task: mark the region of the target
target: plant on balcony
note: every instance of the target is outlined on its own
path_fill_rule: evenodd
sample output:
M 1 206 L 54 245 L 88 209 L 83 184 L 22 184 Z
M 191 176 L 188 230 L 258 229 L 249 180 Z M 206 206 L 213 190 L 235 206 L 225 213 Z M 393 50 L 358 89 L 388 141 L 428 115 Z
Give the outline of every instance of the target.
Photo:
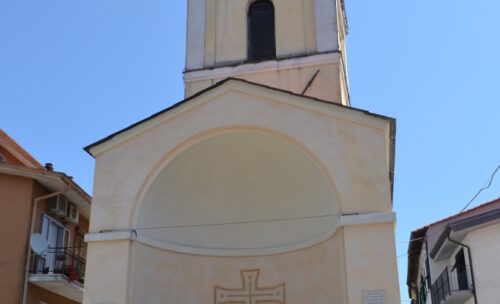
M 79 275 L 72 265 L 67 265 L 66 269 L 64 274 L 68 277 L 68 282 L 70 283 L 73 281 L 80 281 L 80 277 Z
M 81 268 L 78 272 L 79 278 L 79 282 L 83 284 L 84 284 L 85 277 L 84 273 L 82 269 Z

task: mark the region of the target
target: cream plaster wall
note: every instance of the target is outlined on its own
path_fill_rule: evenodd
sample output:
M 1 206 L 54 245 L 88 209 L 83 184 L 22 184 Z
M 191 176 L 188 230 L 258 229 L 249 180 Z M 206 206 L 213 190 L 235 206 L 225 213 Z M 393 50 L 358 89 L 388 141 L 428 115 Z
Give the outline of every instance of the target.
M 188 11 L 188 25 L 205 22 L 204 32 L 205 37 L 204 68 L 216 65 L 225 65 L 229 63 L 246 61 L 247 55 L 247 16 L 248 0 L 208 0 L 204 1 L 205 9 L 205 18 L 198 21 L 193 19 L 199 16 L 198 11 Z M 308 0 L 274 0 L 275 12 L 276 49 L 277 57 L 288 57 L 301 54 L 307 54 L 316 51 L 314 5 L 314 1 Z M 187 52 L 197 53 L 200 46 L 193 45 L 193 49 Z M 192 45 L 190 41 L 200 37 L 194 35 L 188 38 L 188 45 Z M 188 60 L 188 67 L 202 67 L 197 64 L 192 64 Z M 199 33 L 203 32 L 198 29 Z
M 336 53 L 332 53 L 303 58 L 290 59 L 283 61 L 274 61 L 255 64 L 246 64 L 235 67 L 228 67 L 209 70 L 191 72 L 184 75 L 185 85 L 185 94 L 187 98 L 203 90 L 228 77 L 234 77 L 300 94 L 302 93 L 316 72 L 320 71 L 305 93 L 305 95 L 345 105 L 349 104 L 346 87 L 344 85 L 344 73 L 340 54 Z
M 337 22 L 345 17 L 339 0 L 274 0 L 276 36 L 277 60 L 266 61 L 264 65 L 246 63 L 247 59 L 247 13 L 249 4 L 249 0 L 188 0 L 188 7 L 186 63 L 185 84 L 185 96 L 188 97 L 228 77 L 236 77 L 301 94 L 316 71 L 321 71 L 305 95 L 329 101 L 349 105 L 348 81 L 345 52 L 345 35 L 344 22 Z M 281 58 L 291 58 L 306 55 L 306 61 L 316 61 L 312 64 L 290 68 L 283 68 L 287 63 Z M 336 57 L 334 61 L 322 62 L 320 57 L 313 56 L 329 52 L 331 56 Z M 234 67 L 220 74 L 220 67 Z M 199 78 L 197 74 L 201 70 L 204 75 Z M 302 57 L 294 61 L 300 61 Z
M 346 272 L 347 276 L 348 303 L 362 303 L 362 290 L 386 290 L 387 294 L 387 303 L 400 303 L 400 299 L 399 284 L 397 274 L 396 253 L 394 233 L 395 233 L 395 227 L 394 223 L 385 224 L 368 225 L 344 227 Z
M 137 227 L 137 221 L 147 191 L 170 161 L 189 147 L 219 134 L 246 131 L 267 133 L 297 147 L 321 172 L 338 206 L 339 213 L 386 213 L 392 211 L 389 177 L 389 141 L 391 121 L 332 104 L 323 103 L 231 79 L 222 85 L 213 89 L 91 149 L 96 158 L 95 180 L 90 232 L 130 230 Z M 87 274 L 84 303 L 211 303 L 214 284 L 230 288 L 240 287 L 239 267 L 261 267 L 261 286 L 286 282 L 287 303 L 358 303 L 363 289 L 387 289 L 388 304 L 399 303 L 399 295 L 394 247 L 394 226 L 385 224 L 373 225 L 366 224 L 341 229 L 330 239 L 310 247 L 280 254 L 239 257 L 219 257 L 177 253 L 128 241 L 89 242 Z M 137 236 L 142 237 L 142 230 L 136 230 Z M 172 301 L 164 301 L 163 296 L 169 296 Z M 186 284 L 178 285 L 177 280 Z
M 219 87 L 202 96 L 170 111 L 167 115 L 150 122 L 159 124 L 147 130 L 137 130 L 142 134 L 130 138 L 118 145 L 97 154 L 91 222 L 91 232 L 112 229 L 117 230 L 133 228 L 136 217 L 136 207 L 144 194 L 146 189 L 165 164 L 171 153 L 177 153 L 183 146 L 231 129 L 254 128 L 265 130 L 295 142 L 305 150 L 313 151 L 315 163 L 321 166 L 330 174 L 329 178 L 342 212 L 346 213 L 359 212 L 388 212 L 392 210 L 388 173 L 389 159 L 388 143 L 389 131 L 389 123 L 364 114 L 335 106 L 307 100 L 270 89 L 260 88 L 235 81 L 230 81 L 223 87 Z
M 148 299 L 146 303 L 185 303 L 214 304 L 214 286 L 235 289 L 241 288 L 242 284 L 240 270 L 249 269 L 260 269 L 258 284 L 262 287 L 267 287 L 285 283 L 286 295 L 286 303 L 304 303 L 327 304 L 356 303 L 346 301 L 343 294 L 344 276 L 342 250 L 343 245 L 340 237 L 337 235 L 329 240 L 313 247 L 283 254 L 255 257 L 212 257 L 180 254 L 175 252 L 165 251 L 134 243 L 133 258 L 133 283 L 131 299 L 131 303 L 145 303 L 144 299 Z
M 317 52 L 325 52 L 339 49 L 338 32 L 338 20 L 337 7 L 339 7 L 336 0 L 314 0 L 315 8 L 315 24 L 316 28 L 317 44 Z
M 197 69 L 204 67 L 205 55 L 205 4 L 205 0 L 187 0 L 187 13 L 188 15 L 186 27 L 186 70 Z
M 87 253 L 87 257 L 83 303 L 102 304 L 109 304 L 113 303 L 118 304 L 130 303 L 128 300 L 128 290 L 130 278 L 129 273 L 131 241 L 109 241 L 107 242 L 96 242 L 88 244 Z M 140 303 L 150 303 L 147 301 L 137 302 Z
M 247 14 L 250 0 L 188 0 L 186 66 L 186 70 L 194 70 L 235 63 L 241 63 L 247 59 Z M 344 26 L 345 14 L 339 0 L 272 0 L 275 7 L 275 28 L 277 57 L 281 58 L 301 55 L 345 50 L 345 36 L 347 32 Z
M 184 246 L 222 250 L 261 249 L 308 244 L 311 239 L 330 237 L 338 224 L 338 206 L 327 179 L 316 165 L 301 151 L 278 136 L 256 131 L 236 131 L 213 136 L 191 146 L 171 160 L 157 177 L 145 195 L 139 211 L 136 229 L 163 227 L 173 227 L 161 229 L 141 230 L 140 233 L 155 240 Z M 292 218 L 297 220 L 272 221 L 274 219 L 287 219 Z

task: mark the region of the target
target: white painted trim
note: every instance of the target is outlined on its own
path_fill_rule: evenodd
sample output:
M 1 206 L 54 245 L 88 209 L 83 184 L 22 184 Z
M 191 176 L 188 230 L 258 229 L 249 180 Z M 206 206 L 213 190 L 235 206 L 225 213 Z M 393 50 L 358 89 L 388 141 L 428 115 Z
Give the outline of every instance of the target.
M 282 253 L 310 247 L 329 239 L 335 232 L 338 226 L 334 226 L 327 231 L 314 238 L 306 241 L 274 247 L 247 249 L 217 249 L 197 247 L 193 247 L 160 241 L 129 231 L 107 232 L 101 233 L 87 234 L 85 237 L 85 242 L 119 241 L 117 240 L 133 240 L 152 247 L 184 253 L 212 256 L 253 256 L 268 255 Z
M 90 233 L 85 235 L 85 242 L 89 243 L 90 242 L 112 241 L 127 240 L 131 240 L 131 234 L 133 234 L 133 232 L 129 231 L 113 231 L 109 232 L 95 233 Z
M 338 33 L 337 18 L 337 9 L 336 0 L 315 0 L 316 35 L 317 51 L 320 52 L 331 51 L 339 49 Z
M 68 278 L 64 275 L 60 274 L 30 274 L 29 277 L 29 282 L 33 283 L 38 282 L 62 282 L 67 284 L 70 285 L 78 290 L 83 292 L 84 289 L 82 284 L 76 281 L 72 281 L 71 283 L 68 282 Z
M 273 60 L 256 63 L 246 63 L 235 66 L 214 68 L 188 72 L 184 73 L 184 81 L 187 83 L 195 81 L 216 79 L 220 79 L 258 73 L 272 72 L 281 70 L 302 68 L 312 66 L 322 65 L 330 63 L 340 63 L 341 60 L 340 53 L 336 52 L 330 52 L 332 53 L 319 54 L 301 57 L 277 60 Z
M 30 283 L 38 286 L 53 293 L 72 300 L 78 303 L 82 303 L 84 290 L 84 285 L 79 282 L 75 281 L 68 282 L 68 277 L 64 275 L 60 274 L 30 274 L 28 279 Z
M 145 245 L 161 249 L 191 254 L 214 256 L 256 256 L 278 254 L 293 251 L 310 247 L 325 241 L 334 235 L 338 227 L 333 225 L 329 230 L 316 237 L 309 240 L 282 246 L 261 248 L 246 249 L 223 248 L 219 249 L 194 247 L 165 242 L 153 239 L 135 232 L 135 230 L 129 231 L 118 231 L 88 234 L 84 237 L 86 242 L 97 242 L 127 240 L 133 240 Z M 344 226 L 392 223 L 396 222 L 396 215 L 393 211 L 389 213 L 372 213 L 348 215 L 344 215 L 340 216 L 340 227 Z
M 280 246 L 263 248 L 241 249 L 225 248 L 217 249 L 198 247 L 193 247 L 171 243 L 155 240 L 139 234 L 134 240 L 140 243 L 156 248 L 191 254 L 211 256 L 230 256 L 234 257 L 270 255 L 288 252 L 310 247 L 320 243 L 330 238 L 336 231 L 337 227 L 332 227 L 330 230 L 323 233 L 316 237 L 306 241 Z
M 199 69 L 204 67 L 205 47 L 205 0 L 188 0 L 187 5 L 188 14 L 186 27 L 186 69 Z
M 391 223 L 396 223 L 396 215 L 393 211 L 389 213 L 367 213 L 363 214 L 343 215 L 340 218 L 340 226 L 364 225 L 374 224 Z

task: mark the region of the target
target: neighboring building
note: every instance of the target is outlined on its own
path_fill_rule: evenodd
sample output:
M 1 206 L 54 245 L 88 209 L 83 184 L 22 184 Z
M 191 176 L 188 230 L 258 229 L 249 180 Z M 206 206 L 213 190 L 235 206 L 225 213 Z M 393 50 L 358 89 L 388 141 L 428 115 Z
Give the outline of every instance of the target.
M 95 176 L 90 231 L 87 235 L 88 257 L 84 303 L 213 304 L 233 303 L 400 304 L 395 243 L 395 215 L 392 209 L 392 192 L 396 120 L 350 107 L 345 59 L 345 38 L 347 27 L 343 1 L 325 0 L 224 1 L 208 0 L 188 0 L 186 73 L 186 99 L 154 115 L 87 147 L 86 151 L 95 157 Z
M 476 303 L 487 304 L 499 303 L 500 273 L 500 198 L 493 201 L 450 217 L 416 230 L 411 233 L 408 251 L 408 271 L 407 282 L 410 296 L 412 303 L 425 304 L 472 304 Z
M 88 230 L 88 221 L 90 213 L 90 197 L 68 176 L 63 173 L 53 172 L 50 164 L 43 166 L 4 132 L 0 128 L 0 204 L 2 208 L 0 215 L 0 243 L 2 244 L 0 252 L 0 302 L 4 304 L 51 304 L 82 303 L 85 269 L 86 245 L 83 240 Z M 42 233 L 50 247 L 45 253 L 39 256 L 30 251 L 29 239 L 32 233 Z

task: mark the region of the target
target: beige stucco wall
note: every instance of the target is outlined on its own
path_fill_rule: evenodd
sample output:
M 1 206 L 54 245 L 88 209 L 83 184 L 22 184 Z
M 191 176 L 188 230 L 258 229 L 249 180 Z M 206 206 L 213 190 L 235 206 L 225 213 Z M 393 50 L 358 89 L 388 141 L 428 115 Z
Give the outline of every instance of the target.
M 28 284 L 28 291 L 26 303 L 29 304 L 36 304 L 45 303 L 50 304 L 54 303 L 59 304 L 78 304 L 78 302 L 73 301 L 40 287 L 33 284 Z M 20 303 L 19 301 L 15 303 Z
M 34 182 L 30 179 L 0 174 L 0 202 L 3 212 L 0 213 L 0 221 L 1 225 L 0 241 L 3 245 L 0 251 L 0 261 L 8 261 L 0 267 L 0 294 L 2 298 L 2 303 L 11 304 L 19 303 L 21 301 L 23 290 L 25 263 L 25 259 L 20 258 L 26 254 L 28 240 L 32 195 Z
M 275 28 L 277 60 L 268 60 L 263 63 L 247 63 L 247 14 L 250 0 L 188 0 L 188 8 L 185 85 L 185 96 L 189 97 L 227 77 L 235 77 L 301 94 L 315 73 L 320 72 L 304 94 L 313 97 L 349 106 L 348 78 L 345 49 L 345 34 L 344 21 L 344 13 L 339 0 L 272 0 L 275 7 Z M 330 57 L 326 62 L 323 57 Z
M 300 94 L 304 93 L 305 96 L 309 96 L 336 103 L 348 105 L 349 101 L 345 78 L 346 76 L 339 52 L 308 57 L 289 59 L 282 61 L 273 61 L 255 64 L 246 64 L 233 67 L 225 67 L 212 70 L 189 72 L 184 74 L 185 86 L 185 96 L 189 97 L 203 90 L 228 77 L 234 77 Z M 305 92 L 304 91 L 311 80 L 313 80 Z M 317 74 L 313 81 L 315 73 Z
M 188 0 L 187 9 L 186 70 L 190 71 L 243 62 L 247 60 L 247 16 L 248 8 L 252 0 Z M 275 11 L 276 54 L 278 58 L 285 58 L 300 55 L 338 51 L 345 51 L 345 35 L 347 30 L 344 26 L 345 16 L 340 0 L 273 0 Z
M 143 303 L 144 299 L 148 299 L 147 303 L 213 303 L 214 287 L 218 286 L 234 289 L 241 288 L 242 282 L 240 275 L 240 270 L 249 269 L 260 269 L 258 284 L 263 287 L 274 286 L 284 282 L 286 286 L 286 303 L 327 303 L 336 304 L 345 303 L 342 287 L 345 283 L 344 278 L 342 250 L 343 245 L 340 237 L 337 235 L 330 240 L 309 248 L 284 254 L 253 257 L 213 257 L 181 254 L 152 248 L 141 244 L 134 245 L 134 254 L 132 271 L 134 279 L 133 289 L 131 297 L 132 303 Z
M 127 298 L 130 278 L 129 265 L 130 265 L 129 256 L 131 248 L 130 241 L 112 241 L 104 242 L 92 243 L 88 245 L 84 295 L 83 299 L 83 303 L 95 304 L 102 303 L 132 303 Z M 137 303 L 148 303 L 147 298 L 142 301 Z
M 286 136 L 295 141 L 306 150 L 313 151 L 318 163 L 327 168 L 340 205 L 341 211 L 345 213 L 362 212 L 388 212 L 392 210 L 390 188 L 388 175 L 389 159 L 388 143 L 389 129 L 388 123 L 366 115 L 326 104 L 310 101 L 304 101 L 300 98 L 272 90 L 256 88 L 250 85 L 235 83 L 218 89 L 171 111 L 164 117 L 165 121 L 145 132 L 139 129 L 140 136 L 134 136 L 96 156 L 95 183 L 90 228 L 91 232 L 112 229 L 129 229 L 135 222 L 135 211 L 144 190 L 166 164 L 167 160 L 180 149 L 199 140 L 232 128 L 238 129 L 255 127 Z M 365 121 L 359 122 L 359 116 Z
M 90 229 L 91 234 L 101 231 L 126 231 L 136 228 L 143 201 L 150 186 L 171 160 L 193 145 L 218 134 L 237 132 L 242 130 L 268 133 L 294 145 L 320 170 L 338 205 L 339 213 L 386 213 L 392 211 L 389 178 L 389 122 L 363 113 L 338 106 L 314 101 L 236 81 L 230 81 L 92 149 L 96 157 L 95 181 Z M 132 232 L 132 240 L 90 242 L 88 252 L 87 281 L 83 303 L 213 303 L 213 289 L 215 285 L 231 288 L 241 287 L 239 271 L 248 267 L 261 269 L 261 286 L 285 282 L 287 290 L 287 303 L 359 303 L 362 290 L 387 290 L 387 304 L 399 303 L 399 294 L 394 243 L 394 228 L 392 224 L 362 225 L 338 229 L 328 240 L 277 254 L 261 254 L 239 257 L 176 252 L 156 243 L 145 245 L 133 239 L 134 233 L 139 240 L 144 234 L 139 230 Z
M 394 262 L 396 259 L 396 253 L 394 233 L 395 233 L 395 225 L 392 223 L 388 224 L 364 225 L 344 227 L 344 231 L 347 281 L 349 285 L 347 287 L 349 299 L 347 303 L 362 303 L 362 291 L 366 290 L 379 289 L 387 291 L 387 303 L 399 303 L 400 296 L 398 279 L 397 274 L 397 266 Z
M 247 54 L 247 14 L 248 0 L 206 0 L 205 23 L 205 67 L 220 65 L 246 60 Z M 311 53 L 316 50 L 314 8 L 314 1 L 306 0 L 274 0 L 275 11 L 276 51 L 278 57 L 287 57 L 295 55 Z
M 256 130 L 234 131 L 212 136 L 197 143 L 184 150 L 170 161 L 155 179 L 147 191 L 142 201 L 136 222 L 136 229 L 145 236 L 172 244 L 217 250 L 220 255 L 220 247 L 228 250 L 273 248 L 292 245 L 297 246 L 315 239 L 329 237 L 338 225 L 338 215 L 318 219 L 313 217 L 321 215 L 338 214 L 338 204 L 326 177 L 303 152 L 278 136 Z M 278 218 L 302 218 L 294 221 L 269 221 Z M 192 227 L 155 229 L 147 228 L 179 226 L 188 225 Z M 208 223 L 227 223 L 226 225 L 200 226 Z M 242 222 L 246 224 L 231 224 Z

